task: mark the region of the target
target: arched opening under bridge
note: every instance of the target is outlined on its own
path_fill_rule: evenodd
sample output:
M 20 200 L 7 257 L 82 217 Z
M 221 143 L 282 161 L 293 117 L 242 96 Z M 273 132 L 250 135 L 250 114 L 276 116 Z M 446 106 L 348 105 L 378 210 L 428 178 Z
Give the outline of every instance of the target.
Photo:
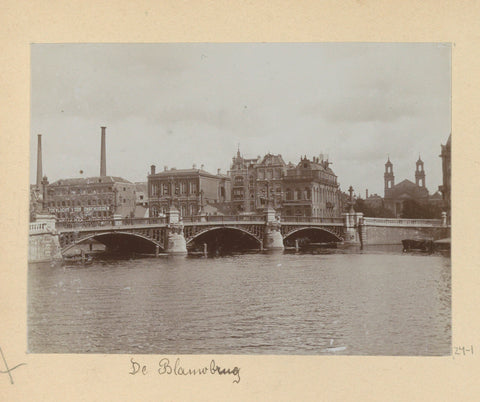
M 292 231 L 285 236 L 284 241 L 285 246 L 290 247 L 294 247 L 297 241 L 300 248 L 313 246 L 317 245 L 321 245 L 325 246 L 330 245 L 335 246 L 337 243 L 343 241 L 338 235 L 323 228 L 306 227 L 308 228 L 301 228 Z
M 204 252 L 204 244 L 207 244 L 207 251 L 209 255 L 221 255 L 244 251 L 260 249 L 261 243 L 260 239 L 247 231 L 243 229 L 232 227 L 221 227 L 217 228 L 210 228 L 197 234 L 187 242 L 187 247 L 189 251 L 200 252 Z
M 154 240 L 140 234 L 125 232 L 105 232 L 103 233 L 93 234 L 80 239 L 74 244 L 69 245 L 62 250 L 62 254 L 66 255 L 74 249 L 83 249 L 88 250 L 84 246 L 88 245 L 92 239 L 104 245 L 105 247 L 105 252 L 113 254 L 126 254 L 137 253 L 154 254 L 156 251 L 156 246 L 158 245 L 160 251 L 163 251 L 163 247 Z

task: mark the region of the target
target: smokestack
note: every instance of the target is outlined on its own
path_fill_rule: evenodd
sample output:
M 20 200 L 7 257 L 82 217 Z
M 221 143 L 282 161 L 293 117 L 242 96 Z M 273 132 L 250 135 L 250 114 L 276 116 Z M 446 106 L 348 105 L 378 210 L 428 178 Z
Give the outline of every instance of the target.
M 41 134 L 38 134 L 37 155 L 37 170 L 36 185 L 39 189 L 42 184 L 43 173 L 42 172 L 42 157 Z
M 366 189 L 366 198 L 368 198 L 368 189 Z
M 106 138 L 105 140 L 106 134 L 106 127 L 101 127 L 101 157 L 100 155 L 101 161 L 100 172 L 100 176 L 106 176 Z
M 151 175 L 154 175 L 156 170 L 156 166 L 155 165 L 151 165 Z

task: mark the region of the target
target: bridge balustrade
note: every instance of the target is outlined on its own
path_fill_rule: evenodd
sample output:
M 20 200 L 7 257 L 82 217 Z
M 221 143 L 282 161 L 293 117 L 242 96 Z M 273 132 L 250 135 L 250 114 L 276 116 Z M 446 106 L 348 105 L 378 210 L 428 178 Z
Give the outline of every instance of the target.
M 196 215 L 182 218 L 183 223 L 193 223 L 206 222 L 215 223 L 238 222 L 265 222 L 266 218 L 265 215 Z
M 384 218 L 376 218 L 364 217 L 363 220 L 364 225 L 371 226 L 406 226 L 413 227 L 411 226 L 426 227 L 433 227 L 442 226 L 442 219 L 406 219 Z
M 281 219 L 282 222 L 297 223 L 307 223 L 334 224 L 343 224 L 343 218 L 339 217 L 315 217 L 295 216 L 282 216 Z
M 33 222 L 29 224 L 29 233 L 45 233 L 49 231 L 47 224 L 48 223 L 37 223 Z
M 99 219 L 80 221 L 57 221 L 56 226 L 57 230 L 60 229 L 91 228 L 96 227 L 114 227 L 112 226 L 139 225 L 166 224 L 168 219 L 164 217 L 158 217 L 156 218 L 133 218 L 111 219 Z

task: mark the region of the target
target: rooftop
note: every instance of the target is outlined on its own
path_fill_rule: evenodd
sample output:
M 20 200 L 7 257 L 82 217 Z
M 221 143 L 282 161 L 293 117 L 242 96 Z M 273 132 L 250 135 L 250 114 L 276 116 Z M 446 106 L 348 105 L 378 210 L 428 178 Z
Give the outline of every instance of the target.
M 60 179 L 50 184 L 50 185 L 54 185 L 58 186 L 62 185 L 87 185 L 103 183 L 112 183 L 110 184 L 119 183 L 124 183 L 133 184 L 127 180 L 120 177 L 110 176 L 95 176 L 97 177 L 81 178 L 74 178 Z

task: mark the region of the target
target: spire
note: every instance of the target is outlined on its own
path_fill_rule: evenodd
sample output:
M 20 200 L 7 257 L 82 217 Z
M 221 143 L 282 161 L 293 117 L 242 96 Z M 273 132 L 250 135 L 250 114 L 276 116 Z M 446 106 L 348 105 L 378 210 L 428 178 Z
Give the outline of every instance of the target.
M 237 157 L 240 158 L 240 143 L 238 143 L 237 146 Z

